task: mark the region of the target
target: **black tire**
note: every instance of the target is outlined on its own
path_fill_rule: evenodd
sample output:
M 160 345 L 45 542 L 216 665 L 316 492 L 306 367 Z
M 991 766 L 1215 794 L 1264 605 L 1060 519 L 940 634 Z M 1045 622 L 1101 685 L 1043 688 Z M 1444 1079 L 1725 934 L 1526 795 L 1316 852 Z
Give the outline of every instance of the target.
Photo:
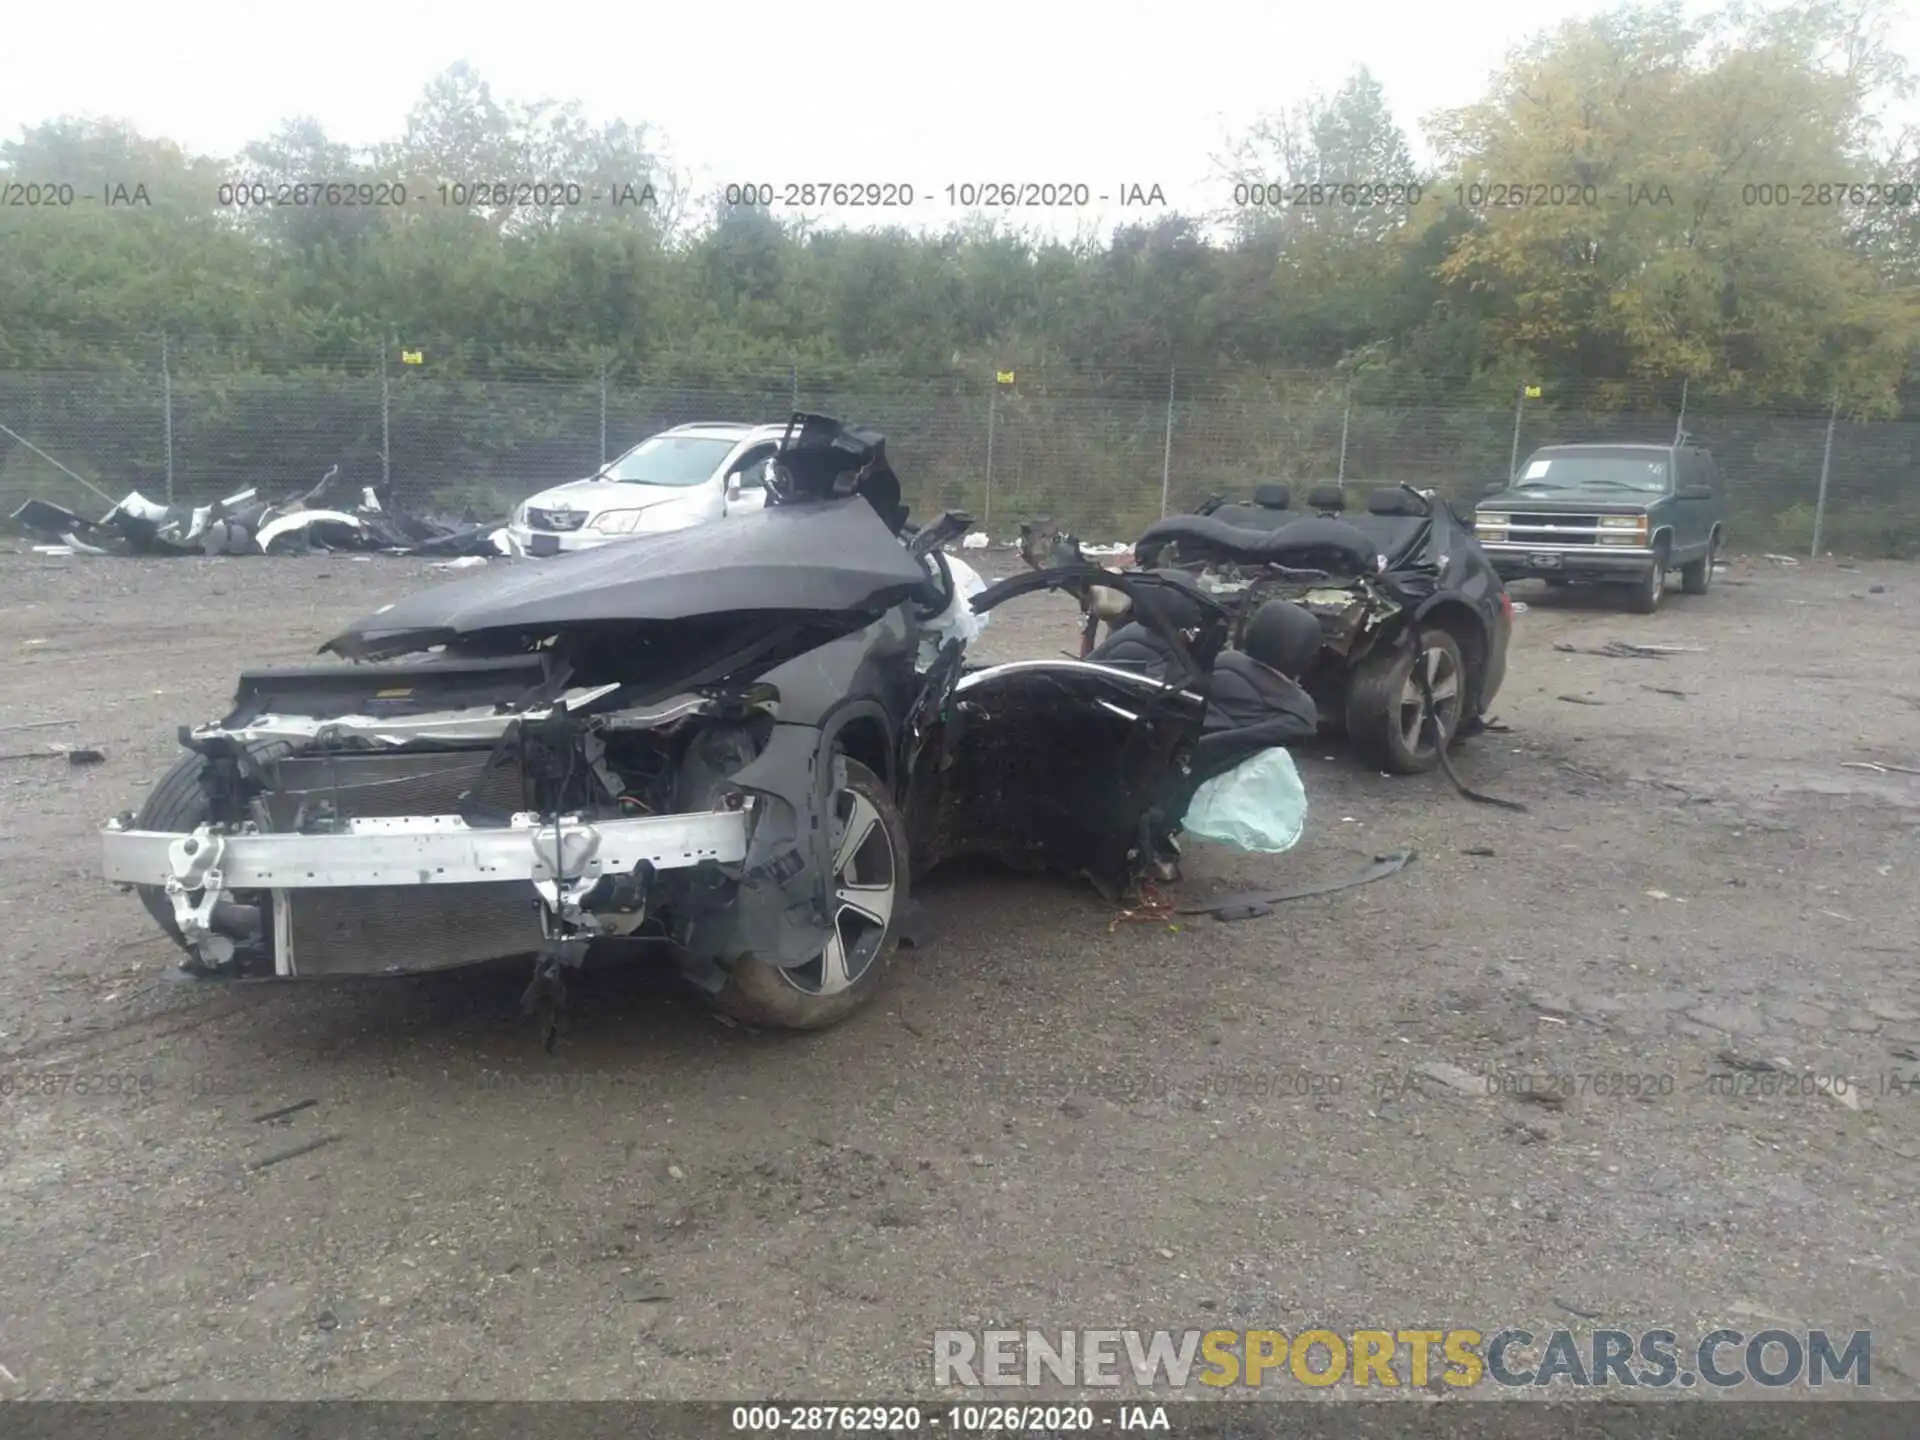
M 1657 610 L 1665 594 L 1665 577 L 1668 566 L 1668 543 L 1664 538 L 1656 544 L 1652 566 L 1632 587 L 1629 593 L 1628 609 L 1633 613 L 1650 615 Z
M 1711 537 L 1707 554 L 1702 559 L 1684 564 L 1681 569 L 1683 593 L 1698 596 L 1707 594 L 1710 589 L 1714 563 L 1719 542 L 1717 533 Z
M 846 759 L 846 787 L 835 797 L 836 847 L 840 847 L 847 822 L 861 818 L 864 806 L 872 821 L 867 836 L 833 878 L 838 883 L 849 868 L 857 871 L 878 858 L 884 837 L 887 867 L 887 913 L 876 938 L 864 932 L 852 939 L 840 930 L 844 985 L 822 992 L 822 986 L 836 986 L 826 954 L 804 966 L 786 971 L 750 954 L 737 958 L 725 986 L 712 1002 L 719 1011 L 743 1022 L 765 1028 L 814 1032 L 838 1024 L 866 1005 L 877 992 L 898 946 L 899 928 L 910 895 L 909 850 L 905 825 L 885 785 L 869 768 Z M 865 932 L 875 930 L 870 913 L 844 908 L 836 911 L 836 927 L 849 913 L 866 922 Z M 845 964 L 849 955 L 859 962 L 857 968 Z M 841 804 L 848 803 L 850 815 L 840 815 Z
M 1459 643 L 1444 630 L 1430 629 L 1423 632 L 1419 650 L 1404 645 L 1370 655 L 1354 671 L 1346 706 L 1346 729 L 1356 749 L 1372 763 L 1389 772 L 1403 775 L 1427 773 L 1439 766 L 1439 745 L 1420 715 L 1421 697 L 1413 678 L 1416 660 L 1427 662 L 1441 724 L 1449 741 L 1460 726 L 1462 704 L 1471 687 Z
M 169 832 L 189 832 L 209 819 L 208 803 L 199 779 L 206 762 L 199 754 L 189 752 L 180 757 L 157 782 L 134 817 L 133 829 Z M 177 946 L 191 957 L 198 958 L 175 922 L 172 903 L 161 886 L 144 885 L 134 887 L 142 905 Z M 256 762 L 267 763 L 292 753 L 293 747 L 285 742 L 256 742 L 247 751 Z

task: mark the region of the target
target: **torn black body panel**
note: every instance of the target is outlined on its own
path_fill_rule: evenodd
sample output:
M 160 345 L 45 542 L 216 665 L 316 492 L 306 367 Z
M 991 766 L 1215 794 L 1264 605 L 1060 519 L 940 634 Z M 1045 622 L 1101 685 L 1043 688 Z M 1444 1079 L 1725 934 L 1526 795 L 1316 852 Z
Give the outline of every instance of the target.
M 531 566 L 516 567 L 446 584 L 396 602 L 357 622 L 322 648 L 349 658 L 377 658 L 489 634 L 531 638 L 556 629 L 609 622 L 623 626 L 739 615 L 876 615 L 914 596 L 929 599 L 930 577 L 868 505 L 831 501 L 808 505 L 775 505 L 718 524 L 659 536 L 643 536 Z

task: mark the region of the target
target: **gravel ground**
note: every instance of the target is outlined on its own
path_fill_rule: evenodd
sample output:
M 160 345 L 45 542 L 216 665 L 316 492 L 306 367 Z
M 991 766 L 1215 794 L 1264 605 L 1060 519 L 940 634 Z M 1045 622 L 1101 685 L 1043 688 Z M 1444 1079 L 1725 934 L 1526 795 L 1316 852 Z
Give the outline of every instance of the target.
M 930 1332 L 944 1327 L 1416 1326 L 1873 1328 L 1876 1391 L 1914 1394 L 1920 1099 L 1899 1093 L 1920 1046 L 1915 927 L 1920 775 L 1848 767 L 1850 760 L 1920 765 L 1914 570 L 1736 562 L 1714 591 L 1641 619 L 1525 587 L 1499 731 L 1462 749 L 1463 779 L 1530 807 L 1525 815 L 1467 803 L 1438 779 L 1386 779 L 1324 744 L 1298 756 L 1312 801 L 1308 841 L 1279 860 L 1198 847 L 1185 892 L 1341 877 L 1384 850 L 1418 849 L 1405 873 L 1246 923 L 1119 924 L 1089 889 L 973 869 L 922 886 L 929 931 L 867 1013 L 817 1038 L 749 1035 L 632 970 L 594 975 L 552 1060 L 516 1007 L 523 967 L 362 985 L 214 988 L 181 981 L 136 900 L 98 881 L 95 826 L 135 801 L 175 754 L 174 726 L 219 714 L 241 663 L 299 660 L 337 626 L 430 577 L 419 560 L 111 561 L 0 554 L 1 725 L 0 752 L 71 743 L 104 749 L 106 763 L 0 762 L 0 908 L 9 942 L 0 981 L 0 1392 L 15 1398 L 844 1398 L 931 1394 Z M 995 616 L 988 655 L 1047 654 L 1072 643 L 1071 605 L 1030 598 Z M 1723 1094 L 1724 1053 L 1855 1079 L 1857 1108 L 1805 1084 Z M 1659 661 L 1579 653 L 1618 639 L 1700 647 Z M 1445 1066 L 1517 1077 L 1510 1093 L 1460 1093 Z M 1529 1101 L 1522 1076 L 1550 1076 L 1574 1093 Z M 255 1171 L 261 1159 L 329 1136 L 326 1148 Z

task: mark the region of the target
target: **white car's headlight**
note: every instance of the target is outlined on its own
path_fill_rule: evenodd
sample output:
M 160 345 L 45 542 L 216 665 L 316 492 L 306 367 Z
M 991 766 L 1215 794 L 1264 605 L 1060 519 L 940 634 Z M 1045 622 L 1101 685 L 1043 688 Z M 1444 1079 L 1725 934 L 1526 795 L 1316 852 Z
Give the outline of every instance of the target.
M 645 512 L 638 509 L 629 509 L 603 512 L 594 518 L 585 528 L 603 534 L 628 534 L 635 530 Z
M 689 527 L 699 520 L 676 507 L 656 506 L 643 509 L 631 509 L 602 512 L 584 528 L 601 534 L 616 535 L 639 533 L 661 533 Z

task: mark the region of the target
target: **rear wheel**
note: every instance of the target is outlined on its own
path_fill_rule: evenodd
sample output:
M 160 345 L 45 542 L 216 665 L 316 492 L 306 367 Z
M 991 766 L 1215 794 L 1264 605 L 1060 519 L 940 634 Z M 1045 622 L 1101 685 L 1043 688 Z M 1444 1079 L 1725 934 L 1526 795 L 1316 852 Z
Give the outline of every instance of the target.
M 1425 720 L 1426 686 L 1431 689 L 1435 716 L 1448 741 L 1459 727 L 1467 682 L 1462 652 L 1457 641 L 1444 630 L 1428 630 L 1421 637 L 1417 649 L 1397 648 L 1370 656 L 1356 669 L 1347 701 L 1347 729 L 1350 738 L 1367 759 L 1394 774 L 1427 773 L 1439 764 L 1439 739 Z
M 904 823 L 884 783 L 866 766 L 846 760 L 846 783 L 835 795 L 831 809 L 834 847 L 829 892 L 833 928 L 820 955 L 800 966 L 781 969 L 753 955 L 740 956 L 714 1004 L 722 1012 L 753 1025 L 790 1030 L 820 1030 L 840 1022 L 874 998 L 898 944 L 898 929 L 909 895 L 908 845 Z
M 1702 559 L 1684 564 L 1681 570 L 1684 593 L 1691 595 L 1705 595 L 1710 588 L 1715 558 L 1719 541 L 1717 534 L 1710 539 L 1707 553 Z

